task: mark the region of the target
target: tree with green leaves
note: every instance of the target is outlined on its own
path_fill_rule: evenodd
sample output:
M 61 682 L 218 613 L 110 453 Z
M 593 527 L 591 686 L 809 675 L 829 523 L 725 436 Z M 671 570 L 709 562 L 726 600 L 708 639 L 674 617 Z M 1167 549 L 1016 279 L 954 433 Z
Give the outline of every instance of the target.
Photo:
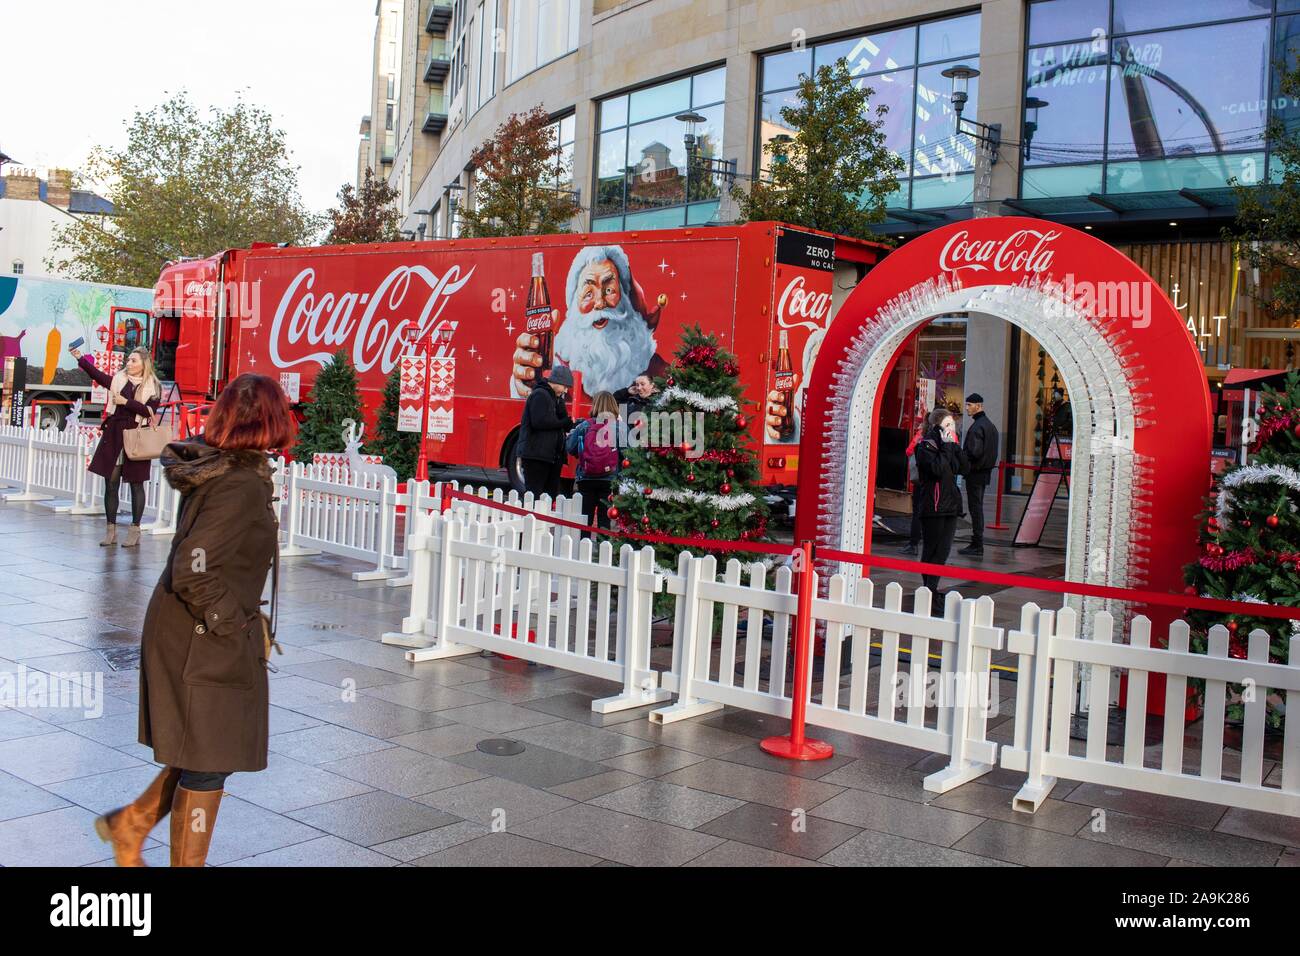
M 657 380 L 657 399 L 639 428 L 636 420 L 628 423 L 628 446 L 609 516 L 620 530 L 708 540 L 761 540 L 767 537 L 767 512 L 757 456 L 750 445 L 737 357 L 719 347 L 715 337 L 693 327 L 684 330 L 674 361 L 663 378 Z M 682 545 L 656 545 L 656 561 L 673 569 Z M 749 562 L 754 556 L 744 552 L 712 552 L 724 561 L 733 556 Z M 683 439 L 687 419 L 691 424 L 691 441 Z M 676 435 L 668 425 L 674 421 L 684 423 Z
M 319 231 L 319 220 L 305 209 L 298 195 L 298 167 L 291 162 L 284 135 L 268 112 L 240 100 L 229 109 L 211 108 L 205 118 L 182 92 L 146 112 L 137 111 L 127 125 L 127 140 L 121 147 L 96 147 L 77 181 L 101 184 L 116 213 L 103 227 L 80 219 L 55 230 L 53 252 L 44 263 L 53 273 L 82 280 L 145 287 L 155 284 L 165 263 L 183 256 L 206 256 L 226 248 L 246 247 L 254 241 L 306 243 Z
M 344 184 L 337 194 L 338 206 L 326 212 L 329 228 L 324 245 L 380 242 L 395 242 L 401 239 L 399 227 L 401 216 L 394 204 L 400 193 L 385 180 L 375 177 L 372 169 L 367 166 L 361 188 L 354 188 L 351 183 Z
M 341 349 L 320 369 L 312 385 L 304 411 L 304 420 L 299 428 L 293 455 L 296 460 L 310 464 L 315 453 L 339 453 L 345 450 L 343 431 L 345 420 L 364 421 L 357 372 L 346 351 Z
M 1248 463 L 1230 468 L 1221 476 L 1202 519 L 1200 557 L 1183 568 L 1188 593 L 1216 599 L 1300 607 L 1300 371 L 1288 372 L 1283 389 L 1264 388 L 1261 397 L 1261 409 Z M 1299 663 L 1288 659 L 1290 641 L 1300 627 L 1288 620 L 1194 610 L 1185 615 L 1192 628 L 1192 647 L 1201 652 L 1207 647 L 1209 628 L 1220 623 L 1228 629 L 1227 654 L 1244 659 L 1249 651 L 1249 635 L 1258 628 L 1268 636 L 1268 657 L 1273 663 Z M 1279 727 L 1286 708 L 1270 698 L 1267 709 L 1269 724 Z M 1241 716 L 1239 700 L 1230 709 L 1230 715 Z
M 1260 184 L 1234 176 L 1229 181 L 1235 190 L 1238 209 L 1235 222 L 1224 229 L 1224 239 L 1236 242 L 1244 259 L 1252 268 L 1262 270 L 1270 280 L 1259 284 L 1252 293 L 1266 313 L 1273 317 L 1300 314 L 1300 123 L 1292 116 L 1290 122 L 1283 116 L 1290 111 L 1276 110 L 1265 128 L 1265 136 L 1271 153 L 1270 166 L 1281 171 L 1280 181 Z M 1300 94 L 1300 61 L 1291 65 L 1279 64 L 1281 99 L 1293 103 Z
M 398 431 L 398 424 L 401 376 L 400 367 L 394 369 L 386 380 L 377 417 L 377 433 L 375 438 L 362 447 L 363 453 L 383 456 L 384 464 L 393 468 L 399 481 L 408 481 L 415 472 L 419 448 L 419 432 Z
M 745 186 L 737 182 L 731 194 L 739 209 L 741 221 L 776 220 L 857 238 L 877 238 L 870 226 L 885 219 L 885 201 L 898 189 L 898 175 L 906 169 L 903 159 L 887 147 L 883 126 L 888 107 L 882 104 L 870 106 L 874 90 L 851 76 L 844 58 L 817 68 L 813 76 L 801 75 L 794 104 L 781 108 L 782 121 L 794 133 L 769 140 L 762 148 L 769 173 Z
M 459 207 L 462 237 L 474 238 L 567 233 L 569 222 L 582 210 L 574 194 L 559 187 L 570 175 L 554 126 L 544 108 L 537 106 L 525 113 L 512 114 L 496 130 L 493 137 L 474 150 L 470 162 L 474 170 L 472 202 Z

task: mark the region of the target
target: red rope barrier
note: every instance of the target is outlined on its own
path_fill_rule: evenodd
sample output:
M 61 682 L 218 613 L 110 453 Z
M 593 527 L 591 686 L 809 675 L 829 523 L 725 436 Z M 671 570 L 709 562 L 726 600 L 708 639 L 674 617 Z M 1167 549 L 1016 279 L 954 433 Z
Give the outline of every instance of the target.
M 1199 609 L 1246 616 L 1300 620 L 1300 607 L 1294 607 L 1225 600 L 1084 583 L 981 570 L 963 566 L 942 565 L 818 547 L 817 556 L 824 559 L 901 571 L 1018 587 L 1025 587 L 1057 593 L 1070 594 L 1185 609 Z

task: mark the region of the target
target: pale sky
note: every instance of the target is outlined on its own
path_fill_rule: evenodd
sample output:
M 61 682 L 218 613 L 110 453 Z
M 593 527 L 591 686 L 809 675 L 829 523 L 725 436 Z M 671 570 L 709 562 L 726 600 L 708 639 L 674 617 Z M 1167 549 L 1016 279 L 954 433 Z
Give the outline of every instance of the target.
M 183 88 L 197 107 L 230 106 L 241 90 L 246 100 L 269 111 L 286 134 L 304 202 L 317 213 L 332 205 L 340 185 L 355 179 L 359 121 L 368 111 L 376 0 L 111 0 L 0 0 L 0 148 L 23 166 L 80 168 L 93 145 L 125 145 L 125 124 L 136 109 L 149 109 Z

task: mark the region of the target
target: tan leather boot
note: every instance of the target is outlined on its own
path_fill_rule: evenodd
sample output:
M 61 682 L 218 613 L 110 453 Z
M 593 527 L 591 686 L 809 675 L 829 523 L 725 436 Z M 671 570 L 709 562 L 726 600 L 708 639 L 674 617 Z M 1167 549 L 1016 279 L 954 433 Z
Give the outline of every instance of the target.
M 141 535 L 141 528 L 137 525 L 131 525 L 127 533 L 126 539 L 121 546 L 125 548 L 133 548 L 138 546 Z
M 117 541 L 117 524 L 108 524 L 105 538 L 99 543 L 101 547 L 107 547 L 115 545 Z
M 141 848 L 150 831 L 170 810 L 180 773 L 178 769 L 169 767 L 163 770 L 135 801 L 100 817 L 95 822 L 96 833 L 112 846 L 116 865 L 123 867 L 141 867 L 146 865 L 141 858 Z
M 201 867 L 205 864 L 223 791 L 193 791 L 177 786 L 173 801 L 170 825 L 172 867 Z

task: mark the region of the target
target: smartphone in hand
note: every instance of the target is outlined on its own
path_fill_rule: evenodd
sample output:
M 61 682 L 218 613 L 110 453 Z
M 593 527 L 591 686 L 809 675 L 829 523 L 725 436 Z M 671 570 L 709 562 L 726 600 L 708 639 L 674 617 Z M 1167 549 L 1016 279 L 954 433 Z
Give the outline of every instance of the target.
M 80 349 L 84 343 L 84 337 L 79 337 L 69 344 L 69 351 L 74 351 Z

